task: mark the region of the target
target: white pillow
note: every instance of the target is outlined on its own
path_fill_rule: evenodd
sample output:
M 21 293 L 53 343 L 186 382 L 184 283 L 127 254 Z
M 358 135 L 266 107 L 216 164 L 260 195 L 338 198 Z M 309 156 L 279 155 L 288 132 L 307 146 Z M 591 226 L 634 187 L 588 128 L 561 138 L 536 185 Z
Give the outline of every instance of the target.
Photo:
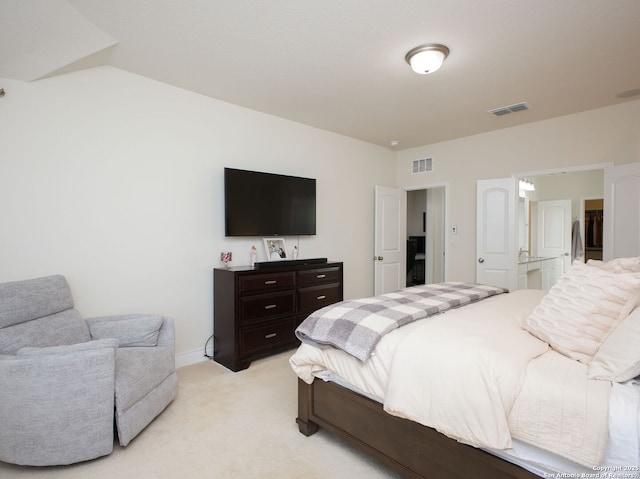
M 640 295 L 640 273 L 615 273 L 596 267 L 592 267 L 576 261 L 551 289 L 525 321 L 524 328 L 540 339 L 550 344 L 553 349 L 573 359 L 588 363 L 609 335 L 618 325 L 635 307 Z
M 604 342 L 588 366 L 588 379 L 599 379 L 617 382 L 623 382 L 640 375 L 640 308 L 636 308 L 628 317 L 623 320 Z
M 591 259 L 586 262 L 588 266 L 596 267 L 610 272 L 619 274 L 634 273 L 640 273 L 640 257 L 625 257 L 623 258 L 617 258 L 607 261 L 603 261 Z M 640 306 L 640 297 L 636 305 L 636 306 Z
M 636 273 L 640 272 L 640 257 L 629 257 L 627 258 L 618 258 L 605 262 L 591 259 L 587 261 L 587 265 L 600 268 L 615 273 Z

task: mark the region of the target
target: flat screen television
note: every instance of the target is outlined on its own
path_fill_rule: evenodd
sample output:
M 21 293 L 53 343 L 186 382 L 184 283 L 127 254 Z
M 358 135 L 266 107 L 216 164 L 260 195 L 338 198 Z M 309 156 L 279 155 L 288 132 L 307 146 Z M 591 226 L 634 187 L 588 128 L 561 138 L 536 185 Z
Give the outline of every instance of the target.
M 224 168 L 225 205 L 225 236 L 259 236 L 316 235 L 316 179 L 229 168 Z

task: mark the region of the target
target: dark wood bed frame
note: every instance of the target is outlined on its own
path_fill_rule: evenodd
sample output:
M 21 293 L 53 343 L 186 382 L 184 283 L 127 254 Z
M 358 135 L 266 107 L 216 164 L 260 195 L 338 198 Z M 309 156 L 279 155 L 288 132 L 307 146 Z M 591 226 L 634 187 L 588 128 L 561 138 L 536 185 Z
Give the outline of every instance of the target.
M 320 427 L 338 435 L 408 478 L 419 479 L 540 479 L 536 475 L 520 467 L 481 450 L 458 442 L 432 429 L 411 421 L 387 414 L 379 403 L 333 383 L 316 379 L 310 386 L 298 378 L 298 417 L 296 421 L 302 434 L 309 436 L 317 432 Z

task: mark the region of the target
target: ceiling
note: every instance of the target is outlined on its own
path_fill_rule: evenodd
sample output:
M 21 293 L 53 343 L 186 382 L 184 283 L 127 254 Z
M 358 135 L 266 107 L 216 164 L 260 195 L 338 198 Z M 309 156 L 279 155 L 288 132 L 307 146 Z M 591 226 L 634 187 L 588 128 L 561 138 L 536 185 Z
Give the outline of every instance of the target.
M 207 96 L 386 147 L 397 139 L 396 149 L 409 148 L 640 99 L 640 0 L 315 0 L 0 0 L 0 77 L 30 81 L 81 68 L 107 64 Z M 429 75 L 414 74 L 403 58 L 410 49 L 425 43 L 443 43 L 451 52 L 439 72 Z M 528 102 L 529 110 L 496 117 L 487 111 L 521 102 Z

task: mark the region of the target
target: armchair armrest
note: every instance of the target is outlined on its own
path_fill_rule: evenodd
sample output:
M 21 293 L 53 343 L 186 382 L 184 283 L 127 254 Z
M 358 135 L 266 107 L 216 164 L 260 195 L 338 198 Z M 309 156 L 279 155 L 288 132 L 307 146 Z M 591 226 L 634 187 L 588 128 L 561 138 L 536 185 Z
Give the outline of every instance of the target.
M 127 314 L 86 318 L 92 339 L 115 338 L 119 339 L 121 347 L 143 346 L 147 347 L 160 346 L 175 350 L 174 320 L 161 315 L 139 314 Z
M 175 352 L 175 329 L 174 322 L 173 318 L 163 316 L 163 323 L 161 328 L 159 332 L 158 341 L 158 346 L 166 347 Z
M 109 346 L 80 349 L 76 345 L 51 348 L 36 348 L 24 355 L 0 356 L 0 460 L 22 465 L 63 465 L 95 458 L 111 453 L 113 445 L 113 427 L 115 352 L 115 344 L 113 340 Z

